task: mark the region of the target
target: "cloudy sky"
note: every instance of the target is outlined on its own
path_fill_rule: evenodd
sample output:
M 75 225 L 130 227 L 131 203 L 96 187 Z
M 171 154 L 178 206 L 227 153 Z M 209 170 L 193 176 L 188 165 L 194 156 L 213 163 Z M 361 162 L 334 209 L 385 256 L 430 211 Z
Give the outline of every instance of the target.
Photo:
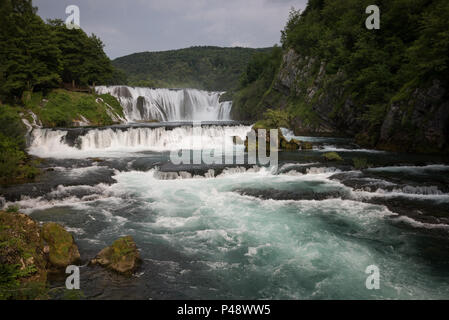
M 285 26 L 291 6 L 297 9 L 304 8 L 307 0 L 120 0 L 33 0 L 34 5 L 38 7 L 38 14 L 43 18 L 59 18 L 65 21 L 67 16 L 64 9 L 70 5 L 77 5 L 80 9 L 80 25 L 88 34 L 94 33 L 100 37 L 106 45 L 105 51 L 111 59 L 136 52 L 176 49 L 197 45 L 268 47 L 280 42 L 280 30 Z

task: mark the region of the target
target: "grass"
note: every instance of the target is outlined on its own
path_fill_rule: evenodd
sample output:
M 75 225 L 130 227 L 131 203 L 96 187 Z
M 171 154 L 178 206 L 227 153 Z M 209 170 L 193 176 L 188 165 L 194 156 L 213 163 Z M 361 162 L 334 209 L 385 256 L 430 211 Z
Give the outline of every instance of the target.
M 35 113 L 42 122 L 45 127 L 72 127 L 75 121 L 81 121 L 83 117 L 89 120 L 92 125 L 97 126 L 102 126 L 115 124 L 106 111 L 109 109 L 108 105 L 112 108 L 113 112 L 123 117 L 123 112 L 118 100 L 108 94 L 98 95 L 79 92 L 73 92 L 61 89 L 57 89 L 50 92 L 46 97 L 42 97 L 42 93 L 26 93 L 23 100 L 25 107 Z

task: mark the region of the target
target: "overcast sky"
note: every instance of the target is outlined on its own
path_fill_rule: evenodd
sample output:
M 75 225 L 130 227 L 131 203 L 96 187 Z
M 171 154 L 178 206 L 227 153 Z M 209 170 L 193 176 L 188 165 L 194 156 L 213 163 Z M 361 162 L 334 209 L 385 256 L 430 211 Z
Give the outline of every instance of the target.
M 307 0 L 120 0 L 34 0 L 33 4 L 39 8 L 38 13 L 43 19 L 54 18 L 66 19 L 65 8 L 69 5 L 77 5 L 80 9 L 80 25 L 89 34 L 94 33 L 100 37 L 106 45 L 105 51 L 111 59 L 137 52 L 176 49 L 199 45 L 259 47 L 267 47 L 279 43 L 280 32 L 285 25 L 291 7 L 298 9 L 304 8 Z

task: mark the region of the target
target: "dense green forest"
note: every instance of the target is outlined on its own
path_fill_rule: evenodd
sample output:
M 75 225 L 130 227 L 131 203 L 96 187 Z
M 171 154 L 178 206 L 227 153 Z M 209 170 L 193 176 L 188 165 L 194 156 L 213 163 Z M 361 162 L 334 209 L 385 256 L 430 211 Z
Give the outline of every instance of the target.
M 112 123 L 108 113 L 112 111 L 119 115 L 121 111 L 117 101 L 109 96 L 101 96 L 79 92 L 71 92 L 59 89 L 65 83 L 80 88 L 95 84 L 105 84 L 123 81 L 123 74 L 113 68 L 110 60 L 103 51 L 104 46 L 100 39 L 93 34 L 89 36 L 81 29 L 69 29 L 59 20 L 43 21 L 37 14 L 37 8 L 33 7 L 32 0 L 0 0 L 0 175 L 0 184 L 5 184 L 23 181 L 34 178 L 37 173 L 32 159 L 25 153 L 25 140 L 26 128 L 21 119 L 25 118 L 32 122 L 29 111 L 33 111 L 46 126 L 70 126 L 72 122 L 81 116 L 89 118 L 93 124 L 103 125 Z
M 76 85 L 81 86 L 111 82 L 116 74 L 109 59 L 103 51 L 104 46 L 100 39 L 93 34 L 89 37 L 82 29 L 75 29 L 69 30 L 61 20 L 53 20 L 46 23 L 37 15 L 37 8 L 33 7 L 31 0 L 0 0 L 0 62 L 0 101 L 6 102 L 19 103 L 24 91 L 45 91 L 59 87 L 62 82 L 70 83 L 75 82 Z
M 184 49 L 158 52 L 148 52 L 138 53 L 115 59 L 112 64 L 125 72 L 128 78 L 128 84 L 134 86 L 181 88 L 193 88 L 216 91 L 226 91 L 235 89 L 238 83 L 238 79 L 245 69 L 248 62 L 255 53 L 267 51 L 269 49 L 232 48 L 206 47 L 193 47 Z
M 437 140 L 428 142 L 437 144 L 436 149 L 447 147 L 447 110 L 449 74 L 448 70 L 449 50 L 449 2 L 445 0 L 375 0 L 381 11 L 381 30 L 368 30 L 365 26 L 366 15 L 365 10 L 374 1 L 364 0 L 344 0 L 338 1 L 310 0 L 304 11 L 292 10 L 285 28 L 282 32 L 282 54 L 278 50 L 255 57 L 249 64 L 235 96 L 234 115 L 242 119 L 257 119 L 268 109 L 280 108 L 291 118 L 292 127 L 298 131 L 312 131 L 324 124 L 333 130 L 356 135 L 361 142 L 375 147 L 383 140 L 410 143 L 401 131 L 411 130 L 410 136 L 422 144 L 426 143 L 422 137 L 439 128 Z M 411 150 L 426 151 L 414 146 Z M 392 123 L 385 123 L 387 118 Z

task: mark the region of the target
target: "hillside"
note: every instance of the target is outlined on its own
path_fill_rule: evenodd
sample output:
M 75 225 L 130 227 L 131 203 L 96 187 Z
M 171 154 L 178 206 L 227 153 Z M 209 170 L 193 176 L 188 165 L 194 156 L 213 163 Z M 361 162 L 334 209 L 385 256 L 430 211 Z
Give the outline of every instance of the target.
M 192 47 L 184 49 L 158 52 L 147 52 L 137 53 L 127 56 L 118 58 L 113 61 L 113 65 L 125 72 L 128 78 L 128 84 L 134 86 L 181 88 L 194 88 L 215 91 L 226 91 L 234 89 L 238 84 L 240 76 L 245 69 L 248 62 L 255 53 L 269 50 L 267 49 L 233 48 L 209 47 Z
M 290 121 L 290 126 L 298 134 L 341 134 L 356 137 L 360 145 L 387 150 L 426 153 L 449 152 L 449 89 L 448 72 L 449 32 L 446 27 L 449 16 L 449 2 L 442 0 L 428 0 L 407 1 L 403 0 L 383 1 L 379 5 L 382 13 L 380 30 L 368 30 L 365 26 L 365 8 L 372 2 L 361 0 L 347 0 L 335 2 L 316 0 L 311 0 L 303 12 L 293 11 L 282 35 L 282 49 L 278 48 L 269 54 L 261 55 L 252 60 L 242 78 L 240 89 L 234 96 L 233 118 L 259 120 L 268 109 L 280 110 Z

